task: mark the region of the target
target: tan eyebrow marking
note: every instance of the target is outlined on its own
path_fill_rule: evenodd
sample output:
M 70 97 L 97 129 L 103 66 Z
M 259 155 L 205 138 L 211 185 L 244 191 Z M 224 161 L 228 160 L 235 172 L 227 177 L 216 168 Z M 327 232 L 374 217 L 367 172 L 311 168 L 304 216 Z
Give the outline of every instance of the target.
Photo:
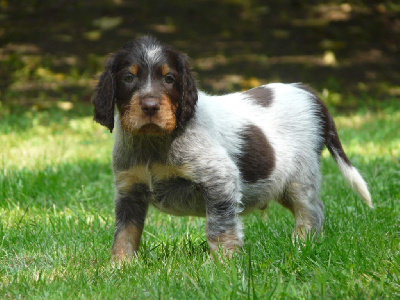
M 170 72 L 170 69 L 168 65 L 164 64 L 163 64 L 161 68 L 162 74 L 164 76 Z
M 130 66 L 129 70 L 132 74 L 136 76 L 138 73 L 138 67 L 137 65 L 134 65 Z

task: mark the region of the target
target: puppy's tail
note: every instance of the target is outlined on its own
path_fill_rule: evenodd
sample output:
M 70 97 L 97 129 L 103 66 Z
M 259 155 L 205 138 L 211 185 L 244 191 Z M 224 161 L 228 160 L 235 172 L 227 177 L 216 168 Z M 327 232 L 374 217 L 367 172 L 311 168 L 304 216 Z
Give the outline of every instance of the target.
M 304 90 L 315 102 L 318 108 L 317 114 L 321 119 L 323 126 L 323 132 L 324 142 L 337 164 L 342 174 L 351 186 L 371 209 L 373 207 L 371 197 L 366 183 L 356 168 L 351 165 L 350 161 L 344 151 L 339 138 L 333 119 L 325 105 L 314 90 L 310 89 L 308 86 L 301 84 L 295 84 L 295 86 Z
M 326 135 L 325 138 L 325 143 L 328 149 L 335 160 L 342 174 L 351 186 L 358 194 L 370 208 L 373 208 L 371 197 L 366 183 L 356 168 L 351 165 L 350 161 L 344 151 L 339 138 L 332 116 L 326 110 L 325 119 L 326 117 L 325 130 Z

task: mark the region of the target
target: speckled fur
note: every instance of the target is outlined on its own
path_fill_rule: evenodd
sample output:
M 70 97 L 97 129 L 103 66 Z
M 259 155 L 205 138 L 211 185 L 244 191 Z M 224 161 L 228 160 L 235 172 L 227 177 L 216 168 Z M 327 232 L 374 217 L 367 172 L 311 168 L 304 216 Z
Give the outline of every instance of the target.
M 372 206 L 370 196 L 365 183 L 355 168 L 351 165 L 342 148 L 331 116 L 316 94 L 300 84 L 269 84 L 247 92 L 216 96 L 198 92 L 186 56 L 147 36 L 127 45 L 109 59 L 93 99 L 95 110 L 95 120 L 115 131 L 113 158 L 116 192 L 115 201 L 116 227 L 113 250 L 117 259 L 134 255 L 138 248 L 149 204 L 168 214 L 206 216 L 206 234 L 211 250 L 215 251 L 221 246 L 228 250 L 234 250 L 243 246 L 243 231 L 239 215 L 265 208 L 270 200 L 275 200 L 291 211 L 296 219 L 295 234 L 303 237 L 312 230 L 319 232 L 323 221 L 323 205 L 319 198 L 320 178 L 320 156 L 322 148 L 326 145 L 339 165 L 342 173 L 368 205 Z M 176 118 L 175 129 L 167 128 L 160 116 L 150 117 L 141 112 L 142 97 L 169 100 L 171 111 L 162 114 Z M 135 84 L 125 84 L 119 75 L 132 64 L 131 69 L 138 73 Z M 136 120 L 121 120 L 121 110 L 124 106 L 136 111 L 130 115 Z M 166 84 L 166 72 L 174 72 L 174 82 Z M 109 110 L 115 103 L 118 108 L 114 116 Z M 148 130 L 141 134 L 141 126 L 146 126 Z M 138 125 L 124 126 L 126 122 Z

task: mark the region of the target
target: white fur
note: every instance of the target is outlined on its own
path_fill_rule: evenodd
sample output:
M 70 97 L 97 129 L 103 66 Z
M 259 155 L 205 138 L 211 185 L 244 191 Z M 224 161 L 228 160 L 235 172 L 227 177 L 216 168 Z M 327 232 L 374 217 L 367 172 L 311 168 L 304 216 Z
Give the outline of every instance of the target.
M 271 105 L 265 107 L 255 104 L 253 99 L 243 93 L 236 93 L 219 96 L 213 96 L 200 92 L 195 119 L 195 126 L 201 127 L 211 138 L 216 143 L 232 157 L 239 155 L 241 150 L 240 132 L 246 124 L 253 124 L 261 128 L 267 139 L 274 149 L 275 155 L 275 167 L 267 183 L 258 184 L 259 188 L 251 187 L 241 184 L 240 190 L 244 190 L 243 194 L 250 193 L 257 193 L 253 190 L 263 190 L 263 194 L 258 196 L 265 198 L 258 203 L 258 207 L 265 205 L 268 200 L 279 197 L 286 184 L 294 179 L 302 181 L 300 177 L 315 178 L 315 184 L 319 187 L 320 176 L 319 171 L 319 160 L 316 155 L 319 146 L 323 141 L 320 133 L 322 124 L 317 116 L 318 104 L 312 98 L 310 93 L 294 84 L 287 84 L 275 83 L 262 86 L 273 90 L 273 99 Z M 372 207 L 371 198 L 364 180 L 354 167 L 346 165 L 339 157 L 337 163 L 343 175 L 353 188 L 364 200 L 368 206 Z M 248 211 L 249 207 L 244 207 L 244 211 Z
M 162 48 L 156 45 L 152 45 L 149 47 L 145 47 L 145 51 L 146 55 L 145 59 L 150 67 L 150 65 L 154 65 L 157 61 L 159 61 L 162 55 Z
M 287 84 L 276 83 L 262 86 L 273 91 L 273 98 L 270 105 L 264 107 L 257 104 L 247 93 L 236 93 L 219 96 L 212 96 L 200 91 L 195 115 L 184 137 L 186 142 L 176 142 L 177 152 L 188 152 L 195 153 L 198 158 L 197 162 L 191 161 L 192 173 L 206 167 L 202 175 L 205 183 L 217 172 L 223 177 L 224 172 L 232 175 L 232 182 L 220 183 L 224 193 L 233 193 L 232 197 L 239 205 L 238 212 L 246 213 L 255 208 L 265 207 L 268 201 L 281 197 L 284 189 L 290 184 L 308 185 L 310 181 L 314 181 L 315 189 L 307 197 L 318 198 L 319 183 L 320 179 L 318 149 L 323 142 L 321 134 L 321 120 L 317 117 L 318 105 L 312 98 L 310 93 L 294 84 Z M 248 124 L 253 124 L 261 129 L 274 151 L 275 165 L 269 179 L 252 184 L 248 184 L 241 181 L 236 159 L 241 155 L 243 141 L 241 135 L 243 128 Z M 349 166 L 336 155 L 335 158 L 343 175 L 350 184 L 364 200 L 368 206 L 372 207 L 371 198 L 364 180 L 354 167 Z M 116 148 L 126 148 L 120 125 L 119 115 L 116 114 Z M 248 203 L 248 198 L 258 198 L 257 202 Z M 125 146 L 120 147 L 121 141 Z
M 373 208 L 371 197 L 366 183 L 356 168 L 352 166 L 347 165 L 341 158 L 336 155 L 337 163 L 340 170 L 342 174 L 350 185 L 352 189 L 353 189 L 357 192 L 367 205 L 371 208 Z
M 241 141 L 239 133 L 245 125 L 251 123 L 261 128 L 275 151 L 276 166 L 269 180 L 275 182 L 271 187 L 275 190 L 270 197 L 276 197 L 282 190 L 287 178 L 297 173 L 298 165 L 293 163 L 294 158 L 299 158 L 308 163 L 314 163 L 313 168 L 319 168 L 318 162 L 314 162 L 315 158 L 310 156 L 315 155 L 316 148 L 321 138 L 318 132 L 320 125 L 318 120 L 312 112 L 316 109 L 307 92 L 292 85 L 284 84 L 269 84 L 264 87 L 271 88 L 274 92 L 274 97 L 271 106 L 265 107 L 254 104 L 254 100 L 248 98 L 242 93 L 237 93 L 220 96 L 210 96 L 200 92 L 195 120 L 214 138 L 214 142 L 218 142 L 231 154 L 239 154 Z
M 156 45 L 152 45 L 151 47 L 145 47 L 145 60 L 147 63 L 149 69 L 148 76 L 145 88 L 143 89 L 143 93 L 151 93 L 152 91 L 152 86 L 151 73 L 150 66 L 154 65 L 161 59 L 162 55 L 162 48 Z

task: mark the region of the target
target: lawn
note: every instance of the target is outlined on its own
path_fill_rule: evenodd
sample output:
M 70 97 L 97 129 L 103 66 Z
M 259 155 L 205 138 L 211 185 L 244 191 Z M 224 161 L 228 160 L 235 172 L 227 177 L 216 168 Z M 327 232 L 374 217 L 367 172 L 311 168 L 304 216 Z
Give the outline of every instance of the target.
M 321 298 L 352 299 L 400 298 L 400 133 L 400 103 L 395 99 L 347 112 L 335 111 L 334 116 L 347 154 L 369 184 L 375 208 L 371 211 L 346 185 L 331 157 L 324 150 L 322 158 L 323 178 L 321 196 L 325 205 L 324 235 L 312 243 L 308 241 L 302 246 L 291 244 L 291 234 L 294 223 L 291 213 L 277 205 L 271 205 L 267 211 L 244 217 L 246 239 L 243 252 L 234 256 L 232 260 L 220 261 L 211 257 L 205 238 L 205 219 L 188 217 L 172 217 L 151 209 L 147 220 L 139 258 L 128 264 L 115 265 L 109 260 L 114 226 L 111 160 L 112 136 L 102 127 L 92 121 L 90 105 L 76 104 L 72 107 L 26 108 L 6 105 L 0 106 L 0 298 L 68 298 L 113 299 L 117 298 L 188 299 L 288 298 L 305 299 Z

